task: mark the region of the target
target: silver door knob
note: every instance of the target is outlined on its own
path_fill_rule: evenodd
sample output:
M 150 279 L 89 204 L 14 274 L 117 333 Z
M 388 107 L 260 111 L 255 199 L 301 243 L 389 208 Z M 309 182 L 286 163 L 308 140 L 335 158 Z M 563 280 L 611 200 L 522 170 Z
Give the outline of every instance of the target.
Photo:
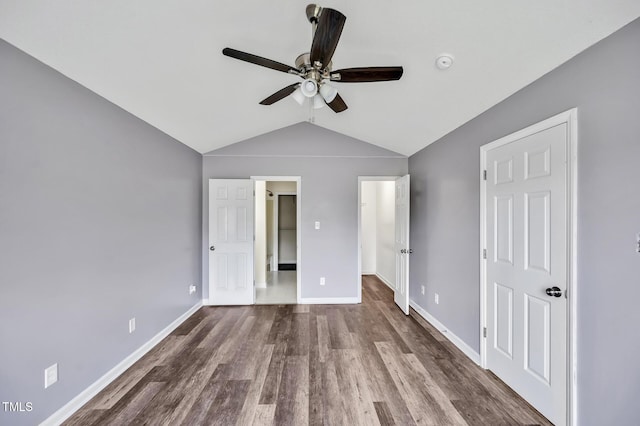
M 545 291 L 548 296 L 557 297 L 561 297 L 562 295 L 562 291 L 559 287 L 555 286 L 554 287 L 548 288 Z
M 215 249 L 215 246 L 210 246 L 209 250 L 212 251 L 216 250 Z

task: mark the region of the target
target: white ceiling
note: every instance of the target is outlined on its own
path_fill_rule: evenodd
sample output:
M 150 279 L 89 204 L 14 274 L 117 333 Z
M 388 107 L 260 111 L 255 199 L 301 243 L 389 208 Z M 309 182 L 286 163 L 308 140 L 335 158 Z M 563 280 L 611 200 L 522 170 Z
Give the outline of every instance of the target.
M 296 55 L 309 50 L 312 29 L 304 14 L 308 1 L 154 0 L 0 0 L 0 37 L 180 141 L 202 153 L 311 118 L 309 109 L 288 98 L 268 107 L 257 103 L 277 90 L 296 81 L 296 77 L 225 57 L 220 51 L 227 46 L 293 65 Z M 631 21 L 640 16 L 639 0 L 409 0 L 402 2 L 375 0 L 352 0 L 348 2 L 330 1 L 319 5 L 338 9 L 348 17 L 333 61 L 335 69 L 359 66 L 403 65 L 405 72 L 400 82 L 352 84 L 336 84 L 349 109 L 337 115 L 326 107 L 315 112 L 315 124 L 406 155 L 413 154 Z M 434 65 L 437 55 L 444 52 L 455 55 L 455 63 L 448 71 L 439 71 Z

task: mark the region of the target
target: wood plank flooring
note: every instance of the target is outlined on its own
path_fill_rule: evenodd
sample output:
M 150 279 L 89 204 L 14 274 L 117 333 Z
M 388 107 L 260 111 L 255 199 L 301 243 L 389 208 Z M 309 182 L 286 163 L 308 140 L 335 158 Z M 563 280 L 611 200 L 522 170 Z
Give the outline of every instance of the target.
M 412 425 L 550 425 L 548 421 L 493 375 L 476 366 L 434 328 L 416 314 L 406 318 L 394 304 L 392 292 L 374 276 L 363 276 L 362 305 L 291 305 L 224 307 L 203 307 L 171 334 L 70 418 L 64 425 Z

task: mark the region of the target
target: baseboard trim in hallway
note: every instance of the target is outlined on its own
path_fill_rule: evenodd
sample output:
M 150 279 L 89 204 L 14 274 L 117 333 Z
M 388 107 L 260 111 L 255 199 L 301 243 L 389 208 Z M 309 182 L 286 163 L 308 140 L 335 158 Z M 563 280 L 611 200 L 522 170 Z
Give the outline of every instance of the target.
M 472 348 L 456 335 L 449 330 L 434 317 L 412 300 L 410 300 L 410 307 L 425 320 L 438 330 L 445 337 L 459 349 L 472 361 L 477 365 L 480 365 L 480 355 Z
M 176 329 L 199 309 L 204 305 L 200 301 L 166 327 L 144 344 L 79 394 L 40 424 L 40 426 L 52 426 L 59 425 L 70 417 L 85 404 L 147 353 L 160 342 Z

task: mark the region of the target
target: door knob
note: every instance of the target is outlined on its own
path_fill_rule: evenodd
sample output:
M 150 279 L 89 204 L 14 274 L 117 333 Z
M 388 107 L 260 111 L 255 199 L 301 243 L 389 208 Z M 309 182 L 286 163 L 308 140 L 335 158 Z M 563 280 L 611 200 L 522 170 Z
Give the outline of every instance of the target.
M 561 297 L 562 295 L 562 291 L 559 287 L 555 286 L 554 287 L 548 288 L 545 291 L 548 296 L 557 297 Z
M 214 251 L 215 250 L 215 246 L 210 246 L 209 250 L 210 248 L 210 251 Z
M 412 248 L 411 250 L 410 248 L 408 251 L 409 254 L 412 254 L 413 252 Z

